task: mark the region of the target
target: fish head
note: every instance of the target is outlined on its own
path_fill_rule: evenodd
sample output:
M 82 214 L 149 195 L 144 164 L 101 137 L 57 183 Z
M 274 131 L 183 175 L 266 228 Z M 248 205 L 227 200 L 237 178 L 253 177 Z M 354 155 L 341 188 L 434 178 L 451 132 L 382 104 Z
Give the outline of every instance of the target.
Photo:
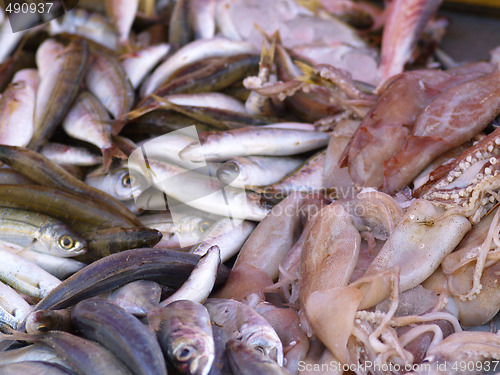
M 174 365 L 181 373 L 193 375 L 207 375 L 211 368 L 215 355 L 214 343 L 213 338 L 204 331 L 185 327 L 185 329 L 180 329 L 172 334 L 170 337 L 168 348 L 168 354 L 171 361 Z
M 41 228 L 41 237 L 47 239 L 49 244 L 49 252 L 55 255 L 66 257 L 72 257 L 87 253 L 87 241 L 64 224 L 60 223 L 61 224 L 51 224 Z

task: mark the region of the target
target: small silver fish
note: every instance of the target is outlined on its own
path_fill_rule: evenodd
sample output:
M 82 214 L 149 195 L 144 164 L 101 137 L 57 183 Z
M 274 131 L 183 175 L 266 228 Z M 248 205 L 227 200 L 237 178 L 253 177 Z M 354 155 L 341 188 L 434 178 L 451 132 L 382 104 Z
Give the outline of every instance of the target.
M 181 374 L 198 375 L 208 375 L 215 356 L 214 340 L 212 334 L 212 329 L 209 315 L 206 308 L 202 305 L 196 302 L 185 300 L 179 300 L 159 309 L 152 311 L 148 316 L 148 321 L 150 326 L 156 333 L 164 352 L 169 360 Z

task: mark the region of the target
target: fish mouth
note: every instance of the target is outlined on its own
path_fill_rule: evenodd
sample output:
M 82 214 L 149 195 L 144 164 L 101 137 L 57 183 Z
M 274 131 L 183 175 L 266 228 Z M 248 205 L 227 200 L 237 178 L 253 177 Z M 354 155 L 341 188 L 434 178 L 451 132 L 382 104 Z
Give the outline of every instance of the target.
M 189 374 L 194 375 L 207 375 L 210 371 L 212 366 L 213 358 L 209 358 L 211 357 L 204 355 L 202 355 L 197 358 L 195 358 L 190 362 L 189 367 Z

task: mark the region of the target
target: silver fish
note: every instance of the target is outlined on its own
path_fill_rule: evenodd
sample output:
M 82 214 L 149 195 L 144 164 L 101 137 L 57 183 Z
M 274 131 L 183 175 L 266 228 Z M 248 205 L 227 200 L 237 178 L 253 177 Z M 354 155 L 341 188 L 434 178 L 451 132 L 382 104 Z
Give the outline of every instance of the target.
M 215 38 L 211 39 L 203 39 L 190 43 L 177 51 L 174 55 L 171 56 L 155 69 L 151 75 L 144 83 L 141 88 L 141 97 L 144 98 L 152 93 L 169 79 L 173 73 L 184 66 L 197 61 L 212 57 L 217 57 L 230 56 L 238 54 L 255 52 L 255 48 L 250 43 L 230 40 L 222 38 Z
M 193 29 L 195 39 L 206 39 L 213 38 L 215 34 L 216 25 L 215 24 L 215 0 L 190 0 L 189 15 L 191 25 Z
M 108 194 L 121 201 L 128 201 L 133 200 L 132 185 L 132 180 L 134 177 L 130 175 L 128 168 L 121 161 L 118 166 L 112 168 L 107 172 L 104 167 L 99 167 L 87 175 L 85 179 L 85 183 Z
M 225 262 L 237 254 L 245 242 L 246 240 L 256 227 L 256 223 L 246 220 L 239 222 L 236 220 L 228 218 L 222 218 L 213 225 L 207 232 L 201 243 L 190 250 L 191 253 L 199 255 L 204 255 L 212 246 L 216 245 L 219 247 L 220 251 L 221 262 Z
M 212 132 L 204 133 L 200 135 L 201 148 L 196 144 L 189 145 L 178 155 L 183 159 L 195 162 L 205 161 L 224 161 L 236 156 L 264 155 L 271 156 L 278 156 L 293 155 L 317 149 L 327 145 L 329 138 L 328 133 L 283 129 L 252 127 L 243 127 L 245 128 L 236 129 L 223 132 Z
M 166 56 L 170 49 L 168 44 L 163 43 L 161 44 L 149 46 L 139 51 L 128 54 L 121 57 L 121 63 L 134 89 L 137 89 L 144 79 L 159 62 Z
M 277 157 L 255 156 L 249 156 L 245 157 L 234 157 L 224 163 L 217 171 L 217 176 L 223 183 L 228 184 L 234 187 L 244 188 L 250 186 L 265 185 L 269 185 L 279 181 L 289 173 L 295 170 L 303 163 L 303 159 L 291 157 Z
M 212 328 L 210 322 L 210 317 L 206 308 L 202 305 L 193 301 L 179 300 L 159 309 L 152 311 L 148 316 L 148 321 L 150 326 L 156 333 L 164 352 L 169 360 L 180 373 L 194 375 L 208 375 L 215 356 L 214 341 L 212 334 Z
M 129 34 L 137 12 L 139 4 L 139 0 L 106 0 L 105 3 L 107 14 L 111 19 L 116 30 L 118 32 L 120 45 L 125 46 L 130 46 L 129 41 Z
M 283 365 L 283 347 L 278 335 L 267 321 L 250 307 L 242 303 L 235 300 L 225 299 L 210 298 L 204 304 L 208 311 L 212 322 L 223 329 L 230 334 L 231 338 L 240 340 L 251 346 L 260 350 L 269 358 L 275 361 L 281 366 Z
M 75 166 L 93 166 L 102 163 L 102 157 L 96 154 L 91 152 L 85 148 L 81 147 L 66 145 L 58 143 L 53 143 L 49 142 L 44 145 L 40 151 L 40 153 L 56 164 L 69 164 Z
M 7 326 L 13 329 L 17 329 L 32 310 L 32 307 L 12 288 L 0 281 L 0 328 Z

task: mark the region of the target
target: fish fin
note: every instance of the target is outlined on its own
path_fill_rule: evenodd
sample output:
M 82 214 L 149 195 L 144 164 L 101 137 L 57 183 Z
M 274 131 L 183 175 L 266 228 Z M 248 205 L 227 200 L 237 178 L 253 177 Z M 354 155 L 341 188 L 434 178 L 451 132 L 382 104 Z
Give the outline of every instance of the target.
M 111 147 L 100 149 L 102 150 L 103 160 L 103 165 L 104 171 L 108 171 L 110 165 L 113 158 L 114 157 L 116 157 L 122 159 L 127 159 L 127 157 L 123 151 L 117 146 L 116 145 L 112 145 Z
M 112 135 L 118 135 L 127 123 L 126 119 L 123 116 L 112 121 L 111 124 L 112 132 L 111 130 Z

